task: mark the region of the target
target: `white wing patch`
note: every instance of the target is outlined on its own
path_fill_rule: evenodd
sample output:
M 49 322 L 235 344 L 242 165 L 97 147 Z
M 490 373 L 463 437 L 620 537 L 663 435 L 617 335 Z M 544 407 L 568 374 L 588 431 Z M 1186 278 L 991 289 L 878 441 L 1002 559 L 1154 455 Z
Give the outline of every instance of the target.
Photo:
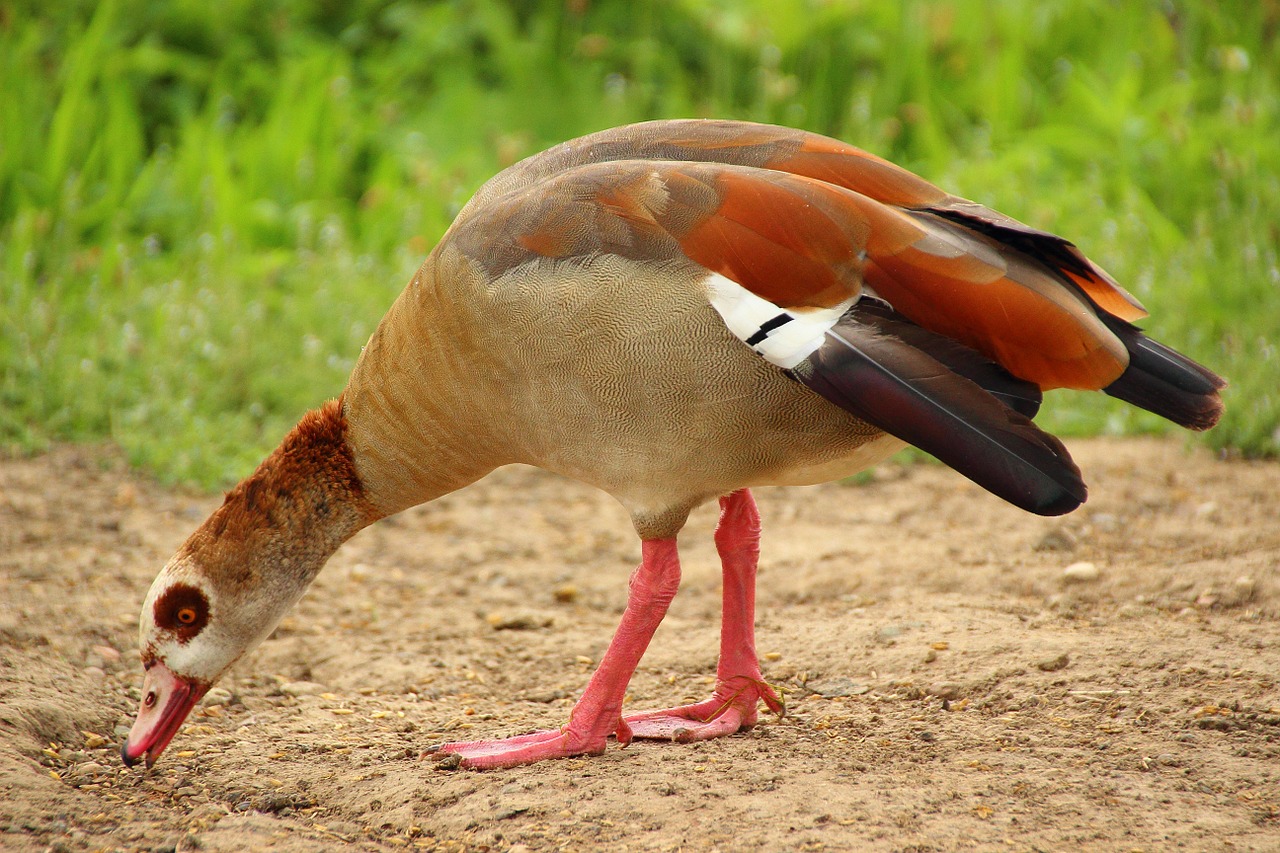
M 706 280 L 706 288 L 711 304 L 721 316 L 729 330 L 767 360 L 786 369 L 793 368 L 816 350 L 822 342 L 825 334 L 856 301 L 857 295 L 831 308 L 798 308 L 784 309 L 754 294 L 732 280 L 717 273 L 711 273 Z

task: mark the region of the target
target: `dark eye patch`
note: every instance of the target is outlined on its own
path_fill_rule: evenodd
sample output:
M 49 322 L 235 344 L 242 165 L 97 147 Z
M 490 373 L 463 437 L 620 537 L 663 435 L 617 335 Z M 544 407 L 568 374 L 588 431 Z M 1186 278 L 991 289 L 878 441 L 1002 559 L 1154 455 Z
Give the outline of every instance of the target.
M 198 588 L 185 584 L 175 584 L 165 591 L 156 601 L 153 608 L 154 621 L 159 628 L 173 632 L 180 643 L 185 643 L 198 634 L 207 624 L 209 616 L 209 606 L 205 595 Z

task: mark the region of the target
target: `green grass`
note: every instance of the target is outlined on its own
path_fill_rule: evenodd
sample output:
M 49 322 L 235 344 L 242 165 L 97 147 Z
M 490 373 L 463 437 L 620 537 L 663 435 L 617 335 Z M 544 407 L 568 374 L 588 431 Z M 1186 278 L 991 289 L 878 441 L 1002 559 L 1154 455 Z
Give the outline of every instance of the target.
M 563 139 L 627 121 L 680 116 L 738 117 L 801 126 L 840 137 L 895 160 L 953 191 L 1070 237 L 1134 291 L 1151 311 L 1150 332 L 1229 376 L 1228 415 L 1204 441 L 1255 456 L 1280 451 L 1277 344 L 1280 340 L 1280 67 L 1280 2 L 871 2 L 803 0 L 506 3 L 490 0 L 443 3 L 142 0 L 0 6 L 0 445 L 26 452 L 55 440 L 116 441 L 134 463 L 166 480 L 216 487 L 243 476 L 305 409 L 338 392 L 360 347 L 408 276 L 474 189 L 505 164 Z M 1053 395 L 1043 419 L 1071 434 L 1162 430 L 1158 420 L 1096 395 Z

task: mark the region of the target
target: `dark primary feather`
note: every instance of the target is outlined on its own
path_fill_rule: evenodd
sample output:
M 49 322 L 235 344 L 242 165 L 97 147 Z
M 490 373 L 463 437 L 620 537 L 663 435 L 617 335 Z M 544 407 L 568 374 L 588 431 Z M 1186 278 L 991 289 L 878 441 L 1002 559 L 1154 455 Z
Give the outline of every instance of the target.
M 895 337 L 929 354 L 957 374 L 977 384 L 1005 405 L 1030 419 L 1038 413 L 1043 397 L 1041 390 L 1035 383 L 1015 377 L 1002 366 L 958 342 L 915 325 L 885 302 L 876 298 L 863 296 L 850 311 L 853 320 Z
M 830 401 L 871 424 L 922 449 L 1006 501 L 1040 515 L 1057 515 L 1072 511 L 1086 499 L 1087 491 L 1078 469 L 1059 439 L 1040 430 L 1024 415 L 1005 405 L 980 386 L 910 343 L 859 322 L 850 313 L 828 333 L 820 348 L 792 371 L 796 378 Z

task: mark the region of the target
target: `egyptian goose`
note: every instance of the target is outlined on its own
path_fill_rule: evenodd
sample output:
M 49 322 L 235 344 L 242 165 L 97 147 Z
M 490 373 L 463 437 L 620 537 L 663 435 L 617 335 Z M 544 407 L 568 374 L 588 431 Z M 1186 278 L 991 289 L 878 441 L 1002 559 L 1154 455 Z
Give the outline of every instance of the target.
M 899 167 L 846 144 L 799 130 L 728 121 L 659 121 L 605 131 L 560 145 L 506 169 L 478 191 L 390 309 L 364 350 L 341 397 L 310 413 L 179 549 L 151 586 L 140 617 L 140 651 L 146 669 L 141 710 L 121 752 L 126 763 L 155 762 L 196 702 L 229 666 L 269 634 L 342 542 L 376 520 L 459 489 L 506 463 L 532 464 L 605 489 L 627 507 L 643 547 L 620 628 L 564 727 L 508 739 L 446 744 L 465 767 L 488 768 L 604 751 L 608 737 L 692 740 L 726 735 L 755 724 L 759 702 L 778 712 L 781 700 L 761 677 L 752 636 L 759 521 L 749 486 L 817 483 L 852 474 L 913 443 L 996 495 L 1034 513 L 1066 514 L 1086 499 L 1086 489 L 1063 444 L 1031 423 L 1045 388 L 1100 389 L 1195 430 L 1208 429 L 1220 416 L 1223 379 L 1141 333 L 1131 322 L 1146 314 L 1138 302 L 1068 242 L 943 191 Z M 715 539 L 724 569 L 723 620 L 717 686 L 706 702 L 668 710 L 623 714 L 625 687 L 680 583 L 676 536 L 691 509 L 716 497 L 722 509 Z

